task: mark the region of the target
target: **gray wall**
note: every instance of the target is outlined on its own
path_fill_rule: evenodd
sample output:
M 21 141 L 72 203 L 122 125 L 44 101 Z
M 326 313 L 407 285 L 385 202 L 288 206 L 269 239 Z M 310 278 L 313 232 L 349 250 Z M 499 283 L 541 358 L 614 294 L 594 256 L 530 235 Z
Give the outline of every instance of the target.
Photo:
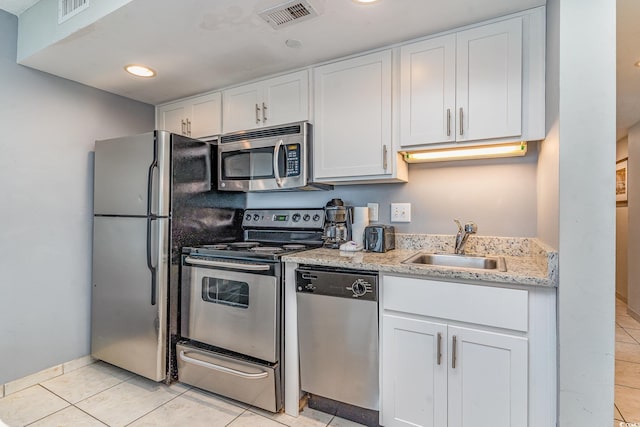
M 616 206 L 616 295 L 627 302 L 628 284 L 628 205 Z M 628 138 L 625 137 L 616 142 L 616 161 L 621 160 L 628 157 Z
M 379 202 L 379 223 L 395 225 L 397 232 L 441 234 L 455 234 L 457 227 L 452 220 L 457 217 L 462 221 L 475 221 L 478 225 L 478 234 L 486 236 L 521 236 L 532 237 L 536 235 L 536 172 L 537 148 L 535 143 L 529 145 L 529 153 L 521 158 L 413 164 L 409 165 L 409 183 L 351 185 L 337 186 L 331 191 L 276 193 L 249 193 L 248 208 L 269 207 L 323 207 L 328 200 L 335 197 L 342 198 L 347 205 L 366 206 L 367 202 Z M 392 202 L 412 202 L 412 221 L 408 223 L 390 223 L 390 206 Z
M 89 354 L 92 217 L 92 154 L 94 140 L 148 131 L 154 127 L 154 110 L 152 106 L 136 102 L 20 66 L 15 63 L 16 51 L 17 17 L 0 10 L 0 128 L 4 132 L 0 141 L 0 320 L 0 384 L 85 355 Z
M 558 292 L 559 376 L 559 427 L 610 425 L 613 408 L 614 389 L 615 253 L 615 195 L 616 85 L 616 3 L 609 0 L 551 0 L 547 3 L 553 16 L 552 25 L 559 22 L 559 33 L 554 33 L 560 49 L 558 75 L 559 169 L 559 281 Z

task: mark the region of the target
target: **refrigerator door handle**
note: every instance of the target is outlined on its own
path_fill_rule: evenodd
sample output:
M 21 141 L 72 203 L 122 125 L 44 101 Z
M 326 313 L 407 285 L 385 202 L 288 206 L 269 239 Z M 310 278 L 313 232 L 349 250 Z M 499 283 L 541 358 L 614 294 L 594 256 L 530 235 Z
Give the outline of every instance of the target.
M 147 240 L 146 244 L 147 260 L 147 266 L 151 273 L 151 305 L 155 306 L 157 301 L 156 292 L 156 266 L 153 265 L 152 254 L 152 222 L 158 218 L 152 215 L 147 218 Z
M 147 216 L 152 215 L 153 193 L 154 169 L 158 169 L 158 164 L 157 159 L 154 151 L 154 159 L 150 166 L 149 165 L 148 176 L 147 199 Z
M 156 266 L 153 265 L 152 254 L 152 221 L 158 218 L 152 213 L 153 191 L 153 181 L 154 169 L 158 168 L 156 147 L 154 147 L 154 159 L 149 167 L 148 176 L 147 201 L 147 239 L 146 244 L 147 266 L 151 273 L 151 305 L 155 306 L 157 302 L 156 291 Z

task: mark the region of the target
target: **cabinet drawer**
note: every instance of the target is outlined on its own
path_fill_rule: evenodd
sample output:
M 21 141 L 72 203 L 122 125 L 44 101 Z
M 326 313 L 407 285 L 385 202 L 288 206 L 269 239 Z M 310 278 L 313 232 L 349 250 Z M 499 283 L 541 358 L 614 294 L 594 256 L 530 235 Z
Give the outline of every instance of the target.
M 510 289 L 412 278 L 389 276 L 384 276 L 382 280 L 383 294 L 382 302 L 385 310 L 391 310 L 425 316 L 440 318 L 489 326 L 526 332 L 528 331 L 528 290 Z

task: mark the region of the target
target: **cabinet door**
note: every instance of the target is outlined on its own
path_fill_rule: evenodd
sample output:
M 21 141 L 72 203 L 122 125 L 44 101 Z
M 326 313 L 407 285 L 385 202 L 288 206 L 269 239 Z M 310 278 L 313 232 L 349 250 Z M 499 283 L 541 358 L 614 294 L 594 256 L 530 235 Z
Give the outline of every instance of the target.
M 472 329 L 449 326 L 448 331 L 449 336 L 448 413 L 448 427 L 472 427 L 481 426 L 504 427 L 527 426 L 528 372 L 527 339 L 520 337 Z M 452 362 L 455 354 L 455 364 Z
M 184 102 L 175 102 L 177 103 L 168 104 L 157 108 L 156 127 L 160 130 L 164 130 L 170 132 L 187 136 L 186 120 L 189 114 L 188 113 L 187 104 Z
M 420 320 L 384 314 L 383 319 L 382 364 L 382 423 L 385 427 L 402 426 L 428 426 L 439 427 L 447 425 L 447 372 L 446 325 Z M 438 355 L 440 349 L 440 359 Z
M 516 136 L 521 134 L 522 98 L 522 17 L 507 20 L 471 29 L 457 33 L 457 69 L 456 100 L 458 124 L 456 140 L 461 141 Z
M 456 130 L 455 91 L 455 59 L 456 36 L 452 34 L 407 45 L 401 48 L 400 115 L 400 145 L 404 147 L 423 144 L 449 142 L 455 141 Z
M 191 116 L 189 125 L 190 129 L 190 136 L 193 138 L 202 138 L 221 134 L 221 94 L 217 92 L 212 94 L 206 95 L 192 99 L 191 112 Z
M 392 173 L 390 156 L 394 155 L 391 151 L 391 88 L 392 84 L 391 63 L 391 51 L 388 50 L 314 68 L 315 125 L 314 134 L 314 172 L 316 177 L 323 178 L 383 175 Z
M 262 126 L 270 126 L 308 120 L 308 71 L 304 70 L 299 72 L 271 79 L 264 82 L 262 112 Z
M 261 83 L 252 83 L 223 91 L 223 132 L 226 133 L 235 131 L 252 129 L 261 126 L 262 122 L 262 113 L 261 106 L 262 100 L 261 87 Z

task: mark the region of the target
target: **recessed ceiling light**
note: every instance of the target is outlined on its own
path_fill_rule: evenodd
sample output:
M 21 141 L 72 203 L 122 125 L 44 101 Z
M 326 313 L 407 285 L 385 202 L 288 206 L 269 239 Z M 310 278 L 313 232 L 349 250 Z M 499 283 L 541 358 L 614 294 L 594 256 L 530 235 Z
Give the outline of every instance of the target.
M 141 77 L 146 77 L 148 78 L 156 76 L 156 72 L 152 69 L 148 67 L 141 65 L 133 64 L 125 65 L 124 69 L 129 73 L 136 76 Z
M 377 2 L 379 0 L 352 0 L 356 3 L 363 4 L 369 4 Z
M 638 61 L 633 64 L 637 67 L 640 67 L 640 61 Z

